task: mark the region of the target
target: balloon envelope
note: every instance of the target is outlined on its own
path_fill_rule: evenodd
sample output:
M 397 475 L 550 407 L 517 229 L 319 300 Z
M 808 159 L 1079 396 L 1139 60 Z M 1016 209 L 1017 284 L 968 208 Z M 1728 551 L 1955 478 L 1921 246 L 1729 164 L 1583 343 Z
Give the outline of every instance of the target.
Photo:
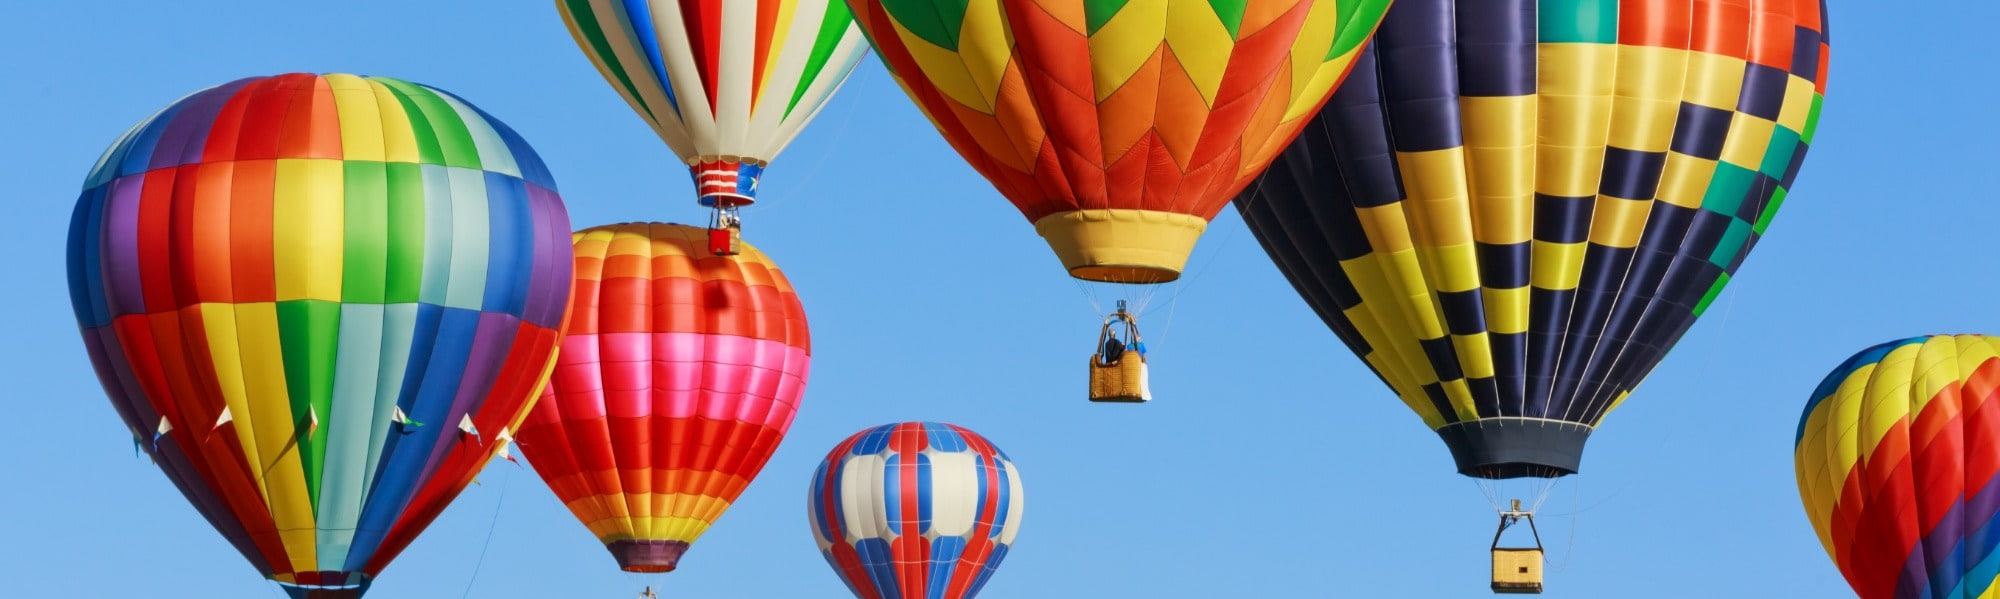
M 1577 472 L 1587 437 L 1660 361 L 1731 278 L 1780 207 L 1811 143 L 1824 88 L 1827 49 L 1821 0 L 1692 1 L 1688 0 L 1398 0 L 1350 79 L 1237 205 L 1268 254 L 1322 319 L 1449 447 L 1461 474 L 1483 478 L 1554 477 Z
M 1877 345 L 1854 355 L 1831 372 L 1813 392 L 1802 414 L 1795 443 L 1795 472 L 1802 504 L 1825 550 L 1861 599 L 1991 596 L 2000 571 L 2000 477 L 2000 337 L 1978 335 L 1934 336 L 1905 339 Z
M 549 385 L 519 432 L 520 450 L 559 499 L 605 544 L 624 571 L 666 573 L 756 477 L 789 428 L 803 394 L 810 362 L 810 343 L 804 311 L 795 291 L 775 264 L 747 243 L 736 256 L 720 257 L 708 254 L 705 229 L 658 223 L 629 223 L 591 228 L 574 234 L 576 284 L 571 325 Z
M 1007 0 L 967 3 L 960 0 L 852 0 L 856 18 L 886 66 L 949 143 L 1032 222 L 1074 277 L 1098 282 L 1157 283 L 1177 279 L 1196 240 L 1211 219 L 1288 143 L 1350 68 L 1362 44 L 1378 22 L 1389 0 L 1138 0 L 1126 2 L 1079 2 L 1075 0 Z
M 577 44 L 606 80 L 691 170 L 702 205 L 744 205 L 755 201 L 757 183 L 766 166 L 815 116 L 846 79 L 867 48 L 843 0 L 556 0 L 556 5 Z
M 955 425 L 927 422 L 908 422 L 878 426 L 854 434 L 834 448 L 815 471 L 808 501 L 810 525 L 823 556 L 856 596 L 863 599 L 914 598 L 969 599 L 977 595 L 1012 547 L 1019 528 L 1024 502 L 1018 471 L 1004 453 L 979 434 Z
M 72 218 L 68 245 L 69 283 L 75 314 L 98 376 L 119 415 L 181 492 L 255 567 L 298 597 L 355 597 L 470 482 L 525 413 L 553 359 L 570 287 L 567 215 L 546 167 L 516 132 L 460 99 L 430 87 L 375 76 L 289 74 L 239 80 L 191 94 L 134 127 L 106 152 L 88 178 Z

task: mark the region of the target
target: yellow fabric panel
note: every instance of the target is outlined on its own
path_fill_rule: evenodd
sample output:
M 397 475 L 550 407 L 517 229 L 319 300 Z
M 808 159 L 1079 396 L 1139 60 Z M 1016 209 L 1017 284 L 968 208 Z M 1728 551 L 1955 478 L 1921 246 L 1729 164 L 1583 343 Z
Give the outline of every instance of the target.
M 1289 96 L 1280 121 L 1289 122 L 1312 115 L 1331 88 L 1339 82 L 1340 76 L 1359 54 L 1363 44 L 1329 61 L 1325 56 L 1339 30 L 1338 2 L 1315 2 L 1310 6 L 1290 52 L 1290 78 L 1281 85 Z
M 1684 100 L 1691 103 L 1727 111 L 1734 111 L 1739 100 L 1746 63 L 1741 59 L 1701 52 L 1689 52 L 1688 57 Z
M 1909 414 L 1912 419 L 1925 412 L 1933 399 L 1943 389 L 1958 385 L 1959 375 L 1956 364 L 1958 340 L 1954 337 L 1931 337 L 1924 342 L 1914 361 L 1916 367 L 1911 386 Z M 1920 447 L 1924 444 L 1913 438 L 1912 447 Z M 1948 415 L 1956 417 L 1955 411 Z
M 1599 426 L 1609 414 L 1616 410 L 1630 395 L 1630 390 L 1626 390 L 1620 392 L 1608 405 L 1608 406 L 1599 416 L 1598 421 L 1594 423 L 1589 423 L 1593 426 Z
M 1464 374 L 1469 378 L 1488 378 L 1496 375 L 1491 353 L 1491 340 L 1488 332 L 1482 332 L 1469 335 L 1452 335 L 1451 339 Z
M 373 91 L 377 108 L 375 112 L 378 118 L 376 125 L 380 128 L 384 151 L 383 157 L 386 161 L 404 163 L 421 163 L 421 153 L 415 132 L 410 120 L 410 114 L 402 107 L 401 102 L 386 84 L 376 80 L 364 80 Z
M 264 432 L 254 438 L 255 452 L 263 460 L 257 463 L 265 488 L 265 499 L 294 571 L 314 571 L 318 569 L 315 517 L 304 477 L 299 442 L 305 436 L 294 419 L 306 416 L 292 414 L 285 377 L 276 304 L 271 302 L 233 304 L 240 362 L 244 383 L 246 413 L 231 413 L 239 425 L 248 421 L 252 430 Z
M 380 107 L 375 96 L 375 88 L 366 80 L 350 74 L 328 74 L 323 76 L 331 91 L 339 124 L 342 148 L 341 158 L 348 160 L 386 161 L 386 156 Z
M 257 437 L 259 431 L 254 416 L 256 409 L 252 404 L 245 377 L 244 355 L 241 349 L 237 324 L 237 308 L 235 304 L 203 303 L 198 306 L 202 318 L 204 339 L 207 344 L 218 390 L 221 394 L 233 421 L 229 426 L 234 428 L 238 443 L 247 463 L 254 465 L 264 465 Z M 264 467 L 248 468 L 261 498 L 268 506 L 271 501 L 270 491 L 266 488 Z M 261 429 L 281 435 L 289 433 L 292 429 L 289 425 L 278 429 Z
M 1079 35 L 1084 35 L 1087 31 L 1087 16 L 1083 3 L 1066 0 L 1029 0 L 1039 9 L 1055 20 Z M 962 21 L 965 27 L 971 27 L 976 24 L 970 17 Z
M 1511 289 L 1483 288 L 1481 294 L 1488 332 L 1495 334 L 1514 334 L 1525 333 L 1529 325 L 1528 306 L 1530 295 L 1530 287 L 1525 286 Z
M 1531 264 L 1531 286 L 1553 290 L 1568 290 L 1576 288 L 1579 282 L 1581 265 L 1585 254 L 1587 243 L 1575 243 L 1563 244 L 1538 241 L 1533 241 Z
M 1651 199 L 1623 199 L 1600 195 L 1595 202 L 1589 237 L 1590 243 L 1617 248 L 1630 248 L 1635 247 L 1645 227 L 1652 204 Z
M 273 230 L 299 232 L 295 235 L 280 236 L 272 241 L 277 301 L 307 299 L 340 302 L 344 254 L 344 175 L 341 161 L 326 159 L 277 159 L 276 163 L 273 202 Z
M 1000 0 L 972 0 L 967 3 L 964 20 L 966 25 L 958 30 L 959 39 L 958 58 L 970 83 L 984 101 L 988 113 L 994 113 L 993 102 L 1002 86 L 1002 79 L 1013 63 L 1013 41 L 1006 28 L 978 26 L 975 22 L 990 15 L 997 19 L 1001 11 Z M 966 104 L 971 107 L 983 104 Z
M 1815 84 L 1803 78 L 1793 75 L 1788 77 L 1786 94 L 1776 123 L 1794 132 L 1804 132 L 1809 118 L 1815 93 Z
M 1601 172 L 1605 134 L 1608 129 L 1615 81 L 1616 46 L 1609 44 L 1563 44 L 1541 44 L 1538 64 L 1539 138 L 1536 173 L 1536 190 L 1544 194 L 1563 197 L 1585 197 L 1596 193 Z
M 1670 147 L 1677 118 L 1685 76 L 1686 51 L 1646 46 L 1621 45 L 1618 50 L 1617 82 L 1612 124 L 1607 140 L 1612 147 L 1645 152 L 1666 152 Z
M 993 99 L 983 95 L 967 66 L 970 57 L 962 55 L 956 48 L 941 48 L 911 32 L 900 23 L 893 20 L 894 32 L 922 71 L 920 77 L 952 100 L 966 107 L 984 114 L 994 113 Z M 982 27 L 970 25 L 978 13 L 972 12 L 970 5 L 966 14 L 967 25 L 963 30 L 977 30 Z
M 1464 155 L 1461 148 L 1448 148 L 1439 150 L 1419 152 L 1397 152 L 1398 167 L 1405 175 L 1403 179 L 1406 198 L 1401 204 L 1407 205 L 1415 224 L 1413 241 L 1420 246 L 1433 247 L 1463 244 L 1471 240 L 1471 227 L 1465 191 L 1467 187 Z
M 1661 182 L 1657 192 L 1658 200 L 1684 208 L 1699 209 L 1717 166 L 1716 161 L 1670 151 L 1663 167 Z
M 1394 293 L 1400 296 L 1397 301 L 1402 305 L 1409 331 L 1421 339 L 1439 339 L 1446 333 L 1415 249 L 1406 249 L 1394 252 L 1383 253 L 1378 250 L 1374 255 L 1379 255 L 1388 263 L 1386 271 Z
M 1860 452 L 1862 456 L 1875 457 L 1877 446 L 1898 421 L 1911 417 L 1909 397 L 1912 381 L 1910 363 L 1915 360 L 1924 344 L 1914 344 L 1896 348 L 1883 358 L 1865 384 L 1865 399 L 1857 397 L 1853 401 L 1860 405 L 1857 411 L 1857 429 L 1860 434 Z
M 1413 244 L 1401 201 L 1380 206 L 1358 207 L 1355 210 L 1366 237 L 1375 253 L 1391 253 L 1412 248 Z
M 587 522 L 586 527 L 605 544 L 625 540 L 677 540 L 691 543 L 699 538 L 706 530 L 710 523 L 691 518 L 665 517 L 654 517 L 629 525 L 622 519 L 607 519 Z M 632 529 L 645 529 L 655 531 L 654 534 L 640 536 L 629 531 Z
M 1763 119 L 1741 112 L 1733 113 L 1732 121 L 1720 156 L 1722 161 L 1753 170 L 1758 169 L 1762 164 L 1764 155 L 1768 149 L 1775 126 L 1774 122 Z
M 1172 50 L 1173 56 L 1208 106 L 1214 106 L 1220 84 L 1232 56 L 1235 43 L 1213 8 L 1203 1 L 1182 0 L 1174 3 L 1160 3 L 1165 11 L 1164 41 Z M 1093 51 L 1100 47 L 1097 42 L 1106 36 L 1112 24 L 1116 24 L 1130 12 L 1146 13 L 1133 8 L 1153 3 L 1130 2 L 1091 40 Z M 1134 39 L 1124 42 L 1135 46 L 1145 44 L 1144 51 L 1151 52 L 1161 41 L 1158 34 L 1148 36 L 1143 32 L 1134 32 Z M 1100 89 L 1100 98 L 1106 93 Z
M 1470 291 L 1480 287 L 1480 279 L 1475 247 L 1470 241 L 1456 245 L 1432 248 L 1423 248 L 1423 255 L 1425 259 L 1425 273 L 1431 287 L 1438 292 L 1453 292 Z
M 1367 339 L 1390 339 L 1387 345 L 1375 345 L 1372 356 L 1381 355 L 1380 362 L 1391 365 L 1377 368 L 1397 389 L 1415 389 L 1422 385 L 1437 381 L 1437 376 L 1418 343 L 1418 336 L 1410 333 L 1410 320 L 1402 313 L 1407 309 L 1402 298 L 1396 295 L 1386 277 L 1384 265 L 1386 255 L 1376 252 L 1340 263 L 1344 273 L 1362 297 L 1362 303 L 1346 311 L 1346 316 Z M 1424 397 L 1406 398 L 1406 402 L 1433 428 L 1443 425 L 1443 419 Z
M 1461 378 L 1439 383 L 1456 414 L 1456 420 L 1461 421 L 1477 420 L 1479 416 L 1467 383 L 1466 379 Z
M 1527 242 L 1532 238 L 1532 214 L 1535 179 L 1536 133 L 1532 127 L 1538 108 L 1536 95 L 1507 97 L 1460 97 L 1468 187 L 1475 215 L 1474 238 L 1483 243 L 1504 245 Z

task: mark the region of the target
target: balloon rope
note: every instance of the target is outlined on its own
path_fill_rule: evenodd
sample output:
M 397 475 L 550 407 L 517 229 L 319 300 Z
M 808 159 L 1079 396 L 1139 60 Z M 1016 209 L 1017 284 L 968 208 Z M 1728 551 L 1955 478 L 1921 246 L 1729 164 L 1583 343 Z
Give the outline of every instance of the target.
M 814 179 L 829 155 L 836 152 L 821 152 L 811 166 L 802 169 L 803 176 L 798 181 L 787 186 L 783 191 L 788 192 L 794 188 L 802 188 L 808 182 Z M 849 102 L 840 119 L 838 125 L 828 143 L 830 147 L 839 148 L 837 142 L 842 138 L 851 120 L 854 110 L 855 103 Z M 812 194 L 801 194 L 801 198 L 812 197 Z M 755 209 L 758 205 L 754 204 L 749 207 Z M 850 79 L 850 84 L 855 81 Z
M 513 472 L 509 471 L 504 473 L 502 477 L 503 481 L 499 498 L 496 502 L 493 515 L 489 523 L 489 528 L 472 572 L 461 598 L 469 597 L 471 589 L 474 587 L 492 538 L 497 527 L 497 520 L 500 516 Z

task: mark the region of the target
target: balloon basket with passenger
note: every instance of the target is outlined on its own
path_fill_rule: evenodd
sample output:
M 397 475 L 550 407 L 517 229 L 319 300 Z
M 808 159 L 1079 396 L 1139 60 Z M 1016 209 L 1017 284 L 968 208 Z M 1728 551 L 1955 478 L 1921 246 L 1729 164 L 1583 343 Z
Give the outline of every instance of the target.
M 1097 344 L 1098 351 L 1091 356 L 1089 362 L 1089 398 L 1091 402 L 1114 403 L 1142 403 L 1151 400 L 1144 345 L 1137 328 L 1136 317 L 1128 312 L 1126 301 L 1119 300 L 1117 312 L 1105 317 Z

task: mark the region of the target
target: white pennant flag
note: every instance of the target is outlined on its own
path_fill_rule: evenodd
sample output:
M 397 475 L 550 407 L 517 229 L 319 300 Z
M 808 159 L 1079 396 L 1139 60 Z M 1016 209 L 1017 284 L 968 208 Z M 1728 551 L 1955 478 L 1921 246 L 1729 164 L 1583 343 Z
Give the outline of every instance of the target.
M 511 455 L 509 448 L 509 444 L 512 440 L 511 434 L 507 428 L 503 427 L 496 436 L 496 442 L 500 445 L 497 454 L 500 458 L 513 463 L 518 466 L 521 464 Z
M 472 436 L 477 441 L 479 441 L 480 434 L 476 427 L 473 423 L 468 414 L 463 415 L 458 428 L 463 432 Z

